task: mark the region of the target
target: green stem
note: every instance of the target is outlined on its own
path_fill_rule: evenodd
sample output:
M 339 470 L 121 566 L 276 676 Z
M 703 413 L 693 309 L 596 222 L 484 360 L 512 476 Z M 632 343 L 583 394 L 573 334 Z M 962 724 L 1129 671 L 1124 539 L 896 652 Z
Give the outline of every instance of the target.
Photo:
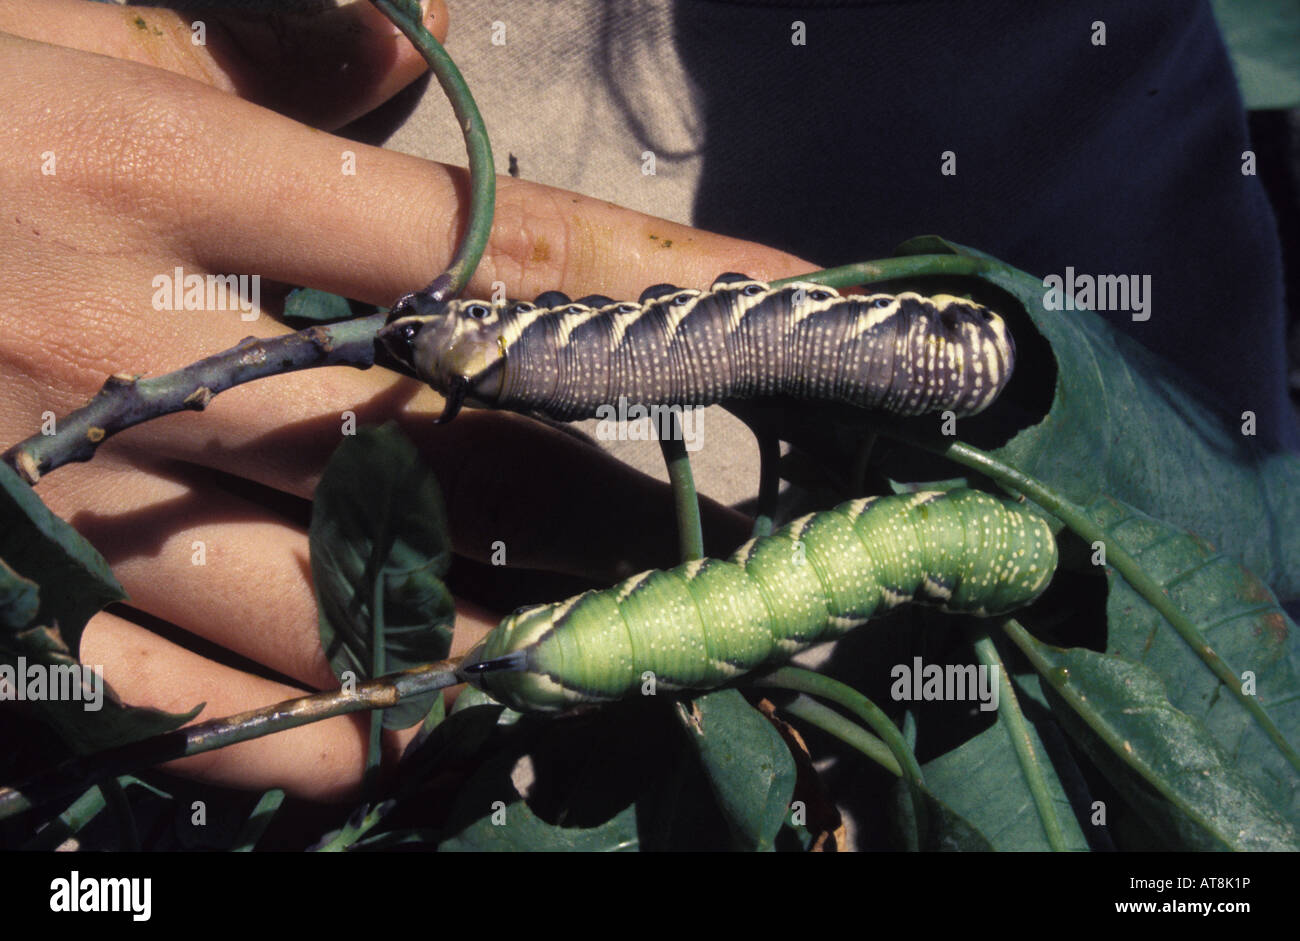
M 347 850 L 384 819 L 398 802 L 390 799 L 371 807 L 360 820 L 354 821 L 350 819 L 331 840 L 314 848 L 315 852 L 342 852 Z
M 432 301 L 440 301 L 457 295 L 467 284 L 484 252 L 491 232 L 495 197 L 495 167 L 487 132 L 478 108 L 461 73 L 445 49 L 425 27 L 419 5 L 413 0 L 372 0 L 373 4 L 401 30 L 425 59 L 449 100 L 465 139 L 471 182 L 471 197 L 468 222 L 463 238 L 448 268 L 418 294 Z M 394 304 L 394 309 L 403 304 L 404 298 Z
M 1210 646 L 1195 624 L 1173 601 L 1130 553 L 1116 543 L 1107 541 L 1105 530 L 1080 507 L 1047 486 L 984 451 L 958 441 L 938 442 L 918 436 L 891 423 L 882 429 L 889 436 L 951 459 L 960 464 L 979 471 L 1011 491 L 1025 495 L 1058 518 L 1087 543 L 1102 542 L 1106 547 L 1107 563 L 1127 581 L 1131 587 L 1164 617 L 1229 691 L 1252 716 L 1293 767 L 1300 771 L 1300 756 L 1256 698 L 1243 692 L 1240 677 Z
M 120 852 L 139 852 L 140 848 L 134 815 L 122 784 L 118 779 L 112 778 L 101 783 L 100 787 L 108 806 L 113 813 L 119 830 Z
M 22 847 L 24 851 L 54 851 L 66 841 L 74 836 L 103 810 L 107 804 L 103 791 L 99 785 L 94 785 L 84 793 L 58 817 L 37 833 L 35 837 Z
M 855 497 L 866 495 L 867 491 L 866 481 L 870 466 L 870 457 L 878 435 L 873 431 L 866 431 L 856 447 L 850 482 L 850 494 Z
M 904 255 L 903 256 L 842 266 L 770 282 L 774 287 L 798 281 L 808 281 L 837 288 L 909 277 L 934 276 L 973 275 L 984 269 L 987 264 L 985 260 L 973 257 L 947 254 Z
M 232 850 L 234 852 L 251 852 L 266 830 L 283 802 L 286 793 L 282 790 L 277 788 L 266 791 L 262 795 L 241 831 Z
M 756 685 L 784 688 L 825 698 L 849 710 L 863 720 L 887 746 L 898 764 L 909 793 L 914 826 L 908 836 L 912 843 L 909 849 L 918 849 L 925 842 L 920 836 L 928 831 L 928 813 L 923 792 L 924 784 L 921 768 L 900 731 L 883 711 L 862 694 L 846 684 L 814 672 L 796 667 L 784 666 L 756 679 Z
M 440 837 L 439 831 L 431 828 L 410 828 L 406 829 L 388 831 L 372 838 L 358 849 L 362 851 L 377 851 L 408 847 L 412 845 L 427 848 L 437 843 Z
M 774 670 L 755 679 L 755 685 L 789 689 L 827 699 L 853 712 L 886 744 L 899 766 L 903 775 L 917 784 L 923 784 L 922 771 L 901 733 L 887 715 L 867 697 L 842 682 L 802 668 L 786 666 Z
M 700 510 L 685 442 L 677 412 L 673 410 L 669 412 L 671 423 L 670 433 L 665 437 L 660 435 L 660 445 L 666 464 L 673 496 L 682 562 L 703 558 L 704 553 Z
M 986 630 L 975 642 L 975 652 L 981 664 L 996 671 L 999 684 L 999 717 L 1007 730 L 1014 750 L 1032 796 L 1049 845 L 1056 853 L 1069 850 L 1043 770 L 1041 758 L 1037 753 L 1029 725 L 1020 706 L 1008 672 Z
M 752 536 L 756 538 L 767 537 L 772 531 L 779 490 L 780 439 L 772 431 L 755 431 L 760 457 L 760 482 L 757 503 L 757 511 L 753 525 Z
M 385 625 L 384 614 L 384 571 L 381 564 L 376 566 L 372 583 L 372 619 L 371 630 L 372 650 L 371 676 L 382 676 L 386 671 Z M 378 784 L 380 766 L 382 759 L 383 729 L 383 710 L 376 710 L 371 713 L 368 740 L 366 767 L 363 777 L 363 793 L 372 796 Z M 382 543 L 377 540 L 376 545 L 392 543 L 386 539 Z
M 784 712 L 803 720 L 852 746 L 896 776 L 901 776 L 902 770 L 896 758 L 885 743 L 853 721 L 801 692 L 793 701 L 781 707 Z
M 458 661 L 443 661 L 398 672 L 360 685 L 351 691 L 337 690 L 289 700 L 259 709 L 194 725 L 91 755 L 74 758 L 16 787 L 0 787 L 0 819 L 5 819 L 37 805 L 119 775 L 341 715 L 372 709 L 390 708 L 401 701 L 463 682 L 457 673 Z

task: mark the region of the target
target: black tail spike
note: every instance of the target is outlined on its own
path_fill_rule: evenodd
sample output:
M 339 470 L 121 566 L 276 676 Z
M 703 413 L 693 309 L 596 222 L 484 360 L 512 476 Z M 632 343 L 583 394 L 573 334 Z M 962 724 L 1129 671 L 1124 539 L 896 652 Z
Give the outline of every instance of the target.
M 522 672 L 528 669 L 526 661 L 526 652 L 521 650 L 507 655 L 462 666 L 461 672 L 468 674 L 479 674 L 489 672 L 503 671 Z

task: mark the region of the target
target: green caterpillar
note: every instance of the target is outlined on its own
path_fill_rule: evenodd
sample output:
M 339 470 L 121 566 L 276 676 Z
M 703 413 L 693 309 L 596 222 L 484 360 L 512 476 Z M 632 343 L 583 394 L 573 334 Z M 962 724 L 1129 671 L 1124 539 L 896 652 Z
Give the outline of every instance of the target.
M 562 421 L 593 417 L 599 408 L 625 398 L 629 404 L 700 406 L 728 400 L 775 396 L 838 402 L 905 415 L 952 410 L 957 416 L 976 414 L 993 402 L 1011 376 L 1016 351 L 1004 319 L 981 304 L 948 295 L 925 297 L 914 293 L 843 296 L 833 289 L 807 281 L 774 287 L 739 274 L 724 274 L 705 292 L 660 284 L 645 290 L 637 304 L 595 295 L 575 301 L 558 292 L 543 293 L 535 302 L 459 300 L 392 320 L 379 334 L 389 351 L 448 399 L 441 421 L 453 419 L 463 402 L 542 415 Z
M 1057 566 L 1057 547 L 1048 523 L 1024 506 L 977 491 L 964 489 L 857 499 L 825 512 L 804 516 L 768 537 L 748 542 L 727 561 L 711 559 L 691 561 L 669 571 L 646 571 L 608 590 L 588 592 L 560 603 L 523 608 L 504 619 L 466 659 L 461 671 L 466 680 L 517 711 L 550 712 L 637 695 L 647 671 L 653 674 L 657 686 L 670 690 L 708 689 L 722 685 L 764 665 L 781 662 L 810 645 L 838 636 L 909 600 L 936 605 L 947 611 L 983 616 L 997 615 L 1028 604 L 1046 588 Z

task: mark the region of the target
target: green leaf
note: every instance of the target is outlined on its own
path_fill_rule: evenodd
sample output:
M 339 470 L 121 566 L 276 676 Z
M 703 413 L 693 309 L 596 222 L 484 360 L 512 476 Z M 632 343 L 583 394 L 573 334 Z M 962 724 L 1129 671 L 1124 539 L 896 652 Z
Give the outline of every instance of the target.
M 788 748 L 770 722 L 751 706 L 738 691 L 730 688 L 674 705 L 676 716 L 698 758 L 734 838 L 737 850 L 770 850 L 784 822 L 794 790 L 796 769 Z
M 427 779 L 444 771 L 453 764 L 464 762 L 477 753 L 483 752 L 499 731 L 498 720 L 504 707 L 494 703 L 461 708 L 464 692 L 458 698 L 455 711 L 425 734 L 417 735 L 408 745 L 401 759 L 400 771 L 402 778 L 400 787 L 403 793 L 418 787 Z
M 92 785 L 61 814 L 42 828 L 21 848 L 25 851 L 48 852 L 54 851 L 67 840 L 72 839 L 98 815 L 107 805 L 100 785 Z
M 1248 109 L 1288 109 L 1300 106 L 1300 3 L 1279 3 L 1274 0 L 1212 0 L 1212 5 L 1229 50 L 1242 95 Z
M 1023 359 L 1003 398 L 1051 401 L 1047 413 L 992 454 L 1085 507 L 1107 493 L 1151 515 L 1203 535 L 1260 575 L 1284 601 L 1300 597 L 1300 499 L 1300 458 L 1260 450 L 1218 408 L 1196 380 L 1117 331 L 1096 314 L 1085 310 L 1063 312 L 1044 309 L 1044 282 L 980 252 L 931 236 L 911 240 L 898 248 L 901 254 L 953 253 L 982 261 L 979 277 L 1014 295 L 1029 315 L 1030 324 L 1008 311 Z M 1051 390 L 1031 388 L 1053 374 L 1047 363 L 1029 360 L 1028 352 L 1053 358 L 1055 381 Z M 976 420 L 997 416 L 1002 401 Z M 1051 344 L 1049 349 L 1032 335 L 1034 329 Z
M 923 800 L 926 814 L 926 835 L 918 849 L 923 852 L 990 852 L 1000 848 L 1022 848 L 1017 846 L 997 847 L 977 828 L 925 786 L 920 786 L 917 790 Z M 895 785 L 893 797 L 897 813 L 893 819 L 898 830 L 901 822 L 910 818 L 912 804 L 911 791 L 903 780 L 899 779 Z M 906 845 L 907 838 L 899 832 L 894 839 L 901 846 Z
M 991 849 L 1002 851 L 1051 851 L 1032 793 L 1017 758 L 1006 723 L 1000 719 L 994 726 L 922 766 L 927 790 L 948 813 L 975 830 Z M 1031 739 L 1070 850 L 1087 850 L 1089 846 L 1036 728 L 1030 726 Z M 945 836 L 958 841 L 958 847 L 963 847 L 963 830 L 947 826 L 942 818 L 930 820 L 931 828 L 938 827 L 937 841 L 942 849 Z
M 4 560 L 0 557 L 0 632 L 16 632 L 30 625 L 36 617 L 39 607 L 39 592 L 36 584 L 13 571 Z
M 21 631 L 0 634 L 0 676 L 24 692 L 28 705 L 39 719 L 51 727 L 74 752 L 86 754 L 171 731 L 192 719 L 202 711 L 203 703 L 185 714 L 172 714 L 149 708 L 126 706 L 108 686 L 100 673 L 80 664 L 71 653 L 57 628 L 38 626 Z M 42 685 L 37 696 L 37 676 Z M 51 689 L 57 683 L 58 691 Z
M 635 850 L 638 846 L 636 831 L 636 807 L 629 806 L 608 821 L 589 828 L 555 826 L 540 820 L 516 794 L 513 801 L 504 802 L 439 846 L 440 850 L 450 852 L 513 851 L 582 852 L 603 852 Z
M 773 814 L 770 797 L 770 776 L 752 773 L 745 783 L 737 766 L 732 779 L 717 775 L 723 763 L 687 739 L 676 716 L 676 703 L 657 696 L 562 718 L 523 717 L 513 726 L 496 725 L 489 740 L 480 739 L 485 728 L 464 725 L 478 713 L 493 722 L 501 707 L 477 707 L 454 713 L 430 735 L 431 742 L 445 734 L 452 761 L 464 765 L 467 747 L 476 747 L 488 756 L 460 788 L 443 826 L 444 849 L 568 850 L 719 851 L 737 847 L 737 826 L 714 795 L 719 783 L 708 776 L 711 768 L 731 801 L 753 795 L 758 806 L 734 810 L 737 817 L 762 837 Z M 724 712 L 710 711 L 709 725 L 722 735 Z M 454 736 L 442 730 L 459 719 L 463 724 Z M 427 767 L 431 754 L 424 754 L 412 767 Z
M 264 792 L 247 820 L 232 848 L 233 852 L 251 852 L 263 835 L 283 803 L 285 792 L 277 788 Z
M 71 527 L 49 511 L 36 495 L 7 465 L 0 464 L 0 676 L 21 690 L 29 708 L 75 752 L 85 754 L 170 731 L 190 720 L 202 710 L 202 704 L 184 715 L 124 705 L 103 680 L 101 673 L 82 667 L 74 653 L 87 620 L 105 605 L 126 597 L 101 555 Z
M 122 600 L 127 596 L 100 554 L 73 528 L 50 511 L 33 491 L 8 465 L 0 464 L 0 556 L 14 572 L 41 587 L 41 605 L 34 617 L 28 620 L 57 626 L 71 651 L 75 653 L 88 618 L 110 603 Z
M 284 303 L 283 318 L 289 321 L 311 323 L 326 323 L 366 316 L 374 313 L 379 309 L 374 306 L 352 301 L 341 296 L 310 288 L 296 288 L 288 294 Z
M 451 550 L 441 497 L 435 479 L 408 440 L 391 423 L 379 429 L 364 429 L 343 441 L 328 463 L 315 495 L 309 537 L 314 585 L 318 604 L 322 644 L 340 681 L 350 672 L 358 681 L 375 677 L 375 584 L 382 583 L 383 673 L 445 659 L 450 648 L 454 603 L 441 578 L 449 566 Z M 402 703 L 384 712 L 384 728 L 404 728 L 419 722 L 431 708 L 436 692 Z
M 1172 601 L 1188 614 L 1213 651 L 1236 670 L 1249 672 L 1260 702 L 1291 741 L 1300 738 L 1300 640 L 1294 624 L 1262 581 L 1235 560 L 1194 536 L 1107 498 L 1088 507 L 1088 513 L 1107 530 L 1106 544 L 1116 543 L 1134 555 L 1144 570 L 1158 582 Z M 1165 682 L 1172 705 L 1203 723 L 1235 765 L 1293 825 L 1300 826 L 1300 777 L 1233 695 L 1202 663 L 1196 651 L 1174 632 L 1164 618 L 1108 567 L 1108 651 L 1148 666 Z
M 1249 780 L 1236 769 L 1202 723 L 1171 705 L 1162 682 L 1150 669 L 1114 655 L 1100 654 L 1079 648 L 1063 649 L 1040 643 L 1017 625 L 1008 624 L 1007 632 L 1029 657 L 1041 676 L 1058 720 L 1132 807 L 1168 842 L 1168 848 L 1190 850 L 1300 850 L 1296 831 Z
M 503 733 L 487 724 L 495 722 L 500 706 L 482 706 L 455 713 L 431 734 L 431 740 L 445 739 L 437 751 L 463 756 L 466 745 L 481 745 L 485 734 L 494 733 L 496 750 L 466 781 L 452 805 L 440 849 L 450 851 L 576 851 L 599 852 L 638 849 L 641 843 L 635 790 L 661 771 L 663 765 L 636 773 L 629 760 L 635 748 L 626 735 L 649 727 L 618 720 L 644 718 L 646 714 L 622 710 L 568 719 L 527 719 Z M 650 735 L 639 737 L 647 763 L 661 753 L 658 736 Z M 533 800 L 545 805 L 545 819 L 532 809 L 520 793 L 521 785 Z M 449 736 L 443 729 L 457 722 L 461 733 Z

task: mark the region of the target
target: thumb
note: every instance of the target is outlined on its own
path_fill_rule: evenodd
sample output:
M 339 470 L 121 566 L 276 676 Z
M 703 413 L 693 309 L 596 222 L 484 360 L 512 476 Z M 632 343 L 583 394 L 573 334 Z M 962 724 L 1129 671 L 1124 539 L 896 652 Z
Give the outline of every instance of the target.
M 313 14 L 243 10 L 203 10 L 184 13 L 164 9 L 69 0 L 44 0 L 40 4 L 0 0 L 0 30 L 28 39 L 137 62 L 174 72 L 226 91 L 316 127 L 330 129 L 343 126 L 387 100 L 422 74 L 426 67 L 422 57 L 388 19 L 365 0 Z M 449 19 L 443 0 L 422 0 L 426 26 L 440 41 L 445 38 Z

